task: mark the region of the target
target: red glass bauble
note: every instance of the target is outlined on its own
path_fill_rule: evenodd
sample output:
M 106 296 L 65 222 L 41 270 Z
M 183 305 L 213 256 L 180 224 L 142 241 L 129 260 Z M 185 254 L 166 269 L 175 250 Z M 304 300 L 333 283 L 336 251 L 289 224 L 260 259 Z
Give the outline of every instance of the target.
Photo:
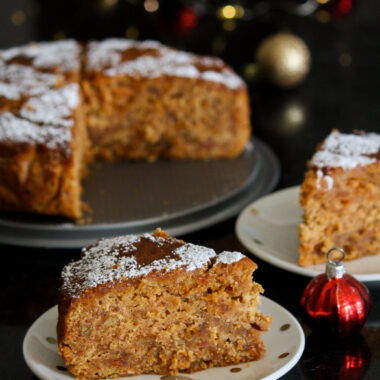
M 330 260 L 329 256 L 337 248 L 334 248 L 328 252 L 328 261 L 326 268 L 326 273 L 320 275 L 316 277 L 306 286 L 301 299 L 301 305 L 305 322 L 313 329 L 318 329 L 327 333 L 332 333 L 344 337 L 357 333 L 363 326 L 367 318 L 371 308 L 371 304 L 369 292 L 365 285 L 350 275 L 345 272 L 345 268 L 342 260 L 344 256 L 344 251 L 339 249 L 342 253 L 343 257 L 339 260 Z

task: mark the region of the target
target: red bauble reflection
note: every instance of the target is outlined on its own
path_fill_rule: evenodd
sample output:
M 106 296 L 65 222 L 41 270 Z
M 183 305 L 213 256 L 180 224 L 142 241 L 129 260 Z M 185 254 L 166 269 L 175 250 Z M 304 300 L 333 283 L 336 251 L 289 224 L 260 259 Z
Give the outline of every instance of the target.
M 341 276 L 328 279 L 327 274 L 321 274 L 312 280 L 305 289 L 301 301 L 305 322 L 313 329 L 318 329 L 326 333 L 333 333 L 343 337 L 355 334 L 362 328 L 367 318 L 371 308 L 371 303 L 368 290 L 364 285 L 349 274 L 344 274 Z
M 192 8 L 182 7 L 181 7 L 178 14 L 178 19 L 176 27 L 178 33 L 184 34 L 188 33 L 194 29 L 197 26 L 198 22 L 198 17 L 194 10 Z
M 362 378 L 369 366 L 371 359 L 371 355 L 370 350 L 364 338 L 359 334 L 352 337 L 345 338 L 331 339 L 327 336 L 313 333 L 307 338 L 306 342 L 305 351 L 300 362 L 300 367 L 303 373 L 305 379 L 322 380 L 358 380 Z

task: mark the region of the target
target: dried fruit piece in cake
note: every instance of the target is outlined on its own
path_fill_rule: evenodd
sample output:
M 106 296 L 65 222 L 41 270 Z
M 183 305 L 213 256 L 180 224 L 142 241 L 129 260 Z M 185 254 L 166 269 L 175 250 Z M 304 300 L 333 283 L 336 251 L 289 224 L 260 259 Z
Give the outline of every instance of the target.
M 269 328 L 271 317 L 262 315 L 257 308 L 262 287 L 252 281 L 252 273 L 257 267 L 253 261 L 237 252 L 223 252 L 217 255 L 214 250 L 184 242 L 167 236 L 164 232 L 158 230 L 154 234 L 132 235 L 102 240 L 83 250 L 81 260 L 69 264 L 63 269 L 59 306 L 58 343 L 60 352 L 73 374 L 79 378 L 100 378 L 137 375 L 144 373 L 175 374 L 179 371 L 192 372 L 214 366 L 221 366 L 259 359 L 266 351 L 260 335 Z
M 353 134 L 344 134 L 334 130 L 319 147 L 309 163 L 309 170 L 306 174 L 301 189 L 300 200 L 304 213 L 303 223 L 299 225 L 299 264 L 305 266 L 325 262 L 327 250 L 335 246 L 343 248 L 346 252 L 346 261 L 368 255 L 380 254 L 380 134 L 357 132 Z

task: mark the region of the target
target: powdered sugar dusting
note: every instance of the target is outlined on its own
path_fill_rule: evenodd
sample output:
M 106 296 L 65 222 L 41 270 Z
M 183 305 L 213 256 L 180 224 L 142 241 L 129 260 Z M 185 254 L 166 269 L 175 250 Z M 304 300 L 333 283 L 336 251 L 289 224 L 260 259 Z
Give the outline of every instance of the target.
M 50 125 L 40 125 L 18 117 L 9 112 L 0 113 L 0 141 L 5 141 L 22 143 L 43 144 L 51 149 L 62 148 L 67 152 L 69 144 L 71 140 L 71 129 L 60 126 Z
M 202 268 L 211 263 L 211 259 L 217 256 L 216 252 L 212 249 L 188 243 L 182 245 L 171 251 L 175 258 L 171 254 L 167 257 L 155 260 L 146 265 L 139 265 L 137 259 L 133 254 L 142 238 L 148 239 L 153 241 L 158 245 L 166 244 L 169 241 L 165 238 L 153 236 L 148 234 L 142 235 L 130 235 L 109 239 L 105 239 L 98 241 L 95 245 L 83 250 L 83 255 L 81 260 L 69 264 L 65 266 L 62 272 L 62 280 L 63 278 L 62 290 L 70 296 L 75 298 L 80 296 L 84 290 L 98 286 L 98 285 L 120 280 L 124 278 L 132 278 L 146 275 L 153 271 L 161 271 L 168 272 L 180 268 L 188 271 L 192 271 Z M 237 252 L 224 252 L 216 258 L 216 263 L 222 263 L 229 264 L 245 257 Z
M 0 96 L 2 96 L 12 100 L 17 100 L 24 96 L 35 96 L 43 93 L 56 84 L 57 80 L 57 76 L 54 74 L 37 72 L 33 67 L 16 64 L 7 65 L 0 61 Z
M 321 150 L 317 151 L 312 158 L 311 164 L 318 168 L 329 167 L 340 167 L 344 169 L 352 169 L 357 166 L 364 166 L 376 162 L 376 158 L 368 156 L 380 152 L 380 135 L 372 133 L 361 135 L 349 134 L 345 134 L 337 132 L 332 132 L 326 139 L 321 148 Z
M 239 261 L 245 257 L 244 255 L 239 252 L 233 251 L 234 252 L 224 251 L 219 254 L 217 259 L 215 263 L 231 264 L 235 262 Z
M 89 44 L 87 70 L 97 70 L 105 68 L 104 73 L 109 76 L 126 75 L 148 77 L 155 78 L 163 75 L 175 77 L 198 78 L 208 81 L 217 82 L 234 89 L 244 86 L 242 79 L 235 74 L 231 69 L 225 68 L 220 71 L 213 71 L 215 67 L 221 68 L 224 64 L 220 59 L 208 57 L 197 57 L 192 54 L 175 50 L 164 46 L 155 41 L 136 42 L 131 40 L 112 39 L 99 42 L 93 42 Z M 143 49 L 155 49 L 159 55 L 144 55 L 132 60 L 122 62 L 122 52 L 130 48 Z M 200 71 L 197 67 L 197 62 L 206 68 L 209 66 L 210 70 Z
M 243 82 L 240 77 L 239 77 L 231 71 L 233 70 L 228 69 L 224 69 L 224 70 L 220 72 L 212 71 L 207 71 L 203 72 L 200 74 L 200 78 L 206 80 L 223 84 L 230 88 L 238 88 L 242 86 Z
M 71 127 L 74 122 L 70 117 L 74 108 L 76 108 L 79 103 L 79 84 L 72 83 L 60 88 L 50 90 L 43 94 L 42 96 L 30 98 L 27 103 L 25 103 L 20 111 L 20 115 L 24 118 L 34 122 Z
M 25 57 L 32 60 L 32 65 L 37 68 L 59 68 L 59 71 L 63 72 L 67 72 L 71 70 L 79 69 L 80 63 L 79 54 L 80 56 L 80 45 L 74 40 L 61 40 L 63 41 L 45 42 L 41 42 L 0 51 L 0 59 L 7 61 L 17 57 Z
M 148 40 L 139 42 L 133 40 L 125 39 L 111 38 L 101 41 L 95 41 L 88 44 L 87 49 L 87 68 L 90 70 L 100 70 L 106 66 L 116 66 L 122 61 L 122 52 L 130 48 L 147 49 L 156 49 L 162 51 L 168 50 L 168 48 L 156 41 L 152 41 Z

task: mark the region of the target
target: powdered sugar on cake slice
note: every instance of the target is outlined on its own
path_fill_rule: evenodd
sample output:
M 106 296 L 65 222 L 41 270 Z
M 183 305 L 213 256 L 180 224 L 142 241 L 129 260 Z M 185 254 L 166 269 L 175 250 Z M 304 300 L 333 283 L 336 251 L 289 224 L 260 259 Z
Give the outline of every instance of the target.
M 352 134 L 345 134 L 337 132 L 332 132 L 325 140 L 320 150 L 315 153 L 311 160 L 311 164 L 319 168 L 330 167 L 340 167 L 344 169 L 352 169 L 357 166 L 364 166 L 376 162 L 376 158 L 370 156 L 376 154 L 380 151 L 380 135 L 373 133 L 360 135 Z
M 223 252 L 219 255 L 212 249 L 188 243 L 181 245 L 173 250 L 171 255 L 160 259 L 154 260 L 145 265 L 139 265 L 135 255 L 134 254 L 141 239 L 149 239 L 159 246 L 168 242 L 165 238 L 153 236 L 149 234 L 142 235 L 130 235 L 109 239 L 104 239 L 100 240 L 94 245 L 83 250 L 81 260 L 69 264 L 64 267 L 62 274 L 63 283 L 62 290 L 72 297 L 79 297 L 84 290 L 98 286 L 98 285 L 127 278 L 131 278 L 146 275 L 153 271 L 163 271 L 168 272 L 180 268 L 188 271 L 192 271 L 202 268 L 211 263 L 211 259 L 217 257 L 215 263 L 231 264 L 244 258 L 243 255 L 237 252 Z
M 155 41 L 151 41 L 139 42 L 130 40 L 116 39 L 111 39 L 98 42 L 93 42 L 88 45 L 87 58 L 88 58 L 87 67 L 88 71 L 104 69 L 104 74 L 109 76 L 126 75 L 155 78 L 163 75 L 168 76 L 190 78 L 197 78 L 222 84 L 233 89 L 244 86 L 243 80 L 228 68 L 223 68 L 224 64 L 220 59 L 208 57 L 197 57 L 192 54 L 175 50 L 167 47 Z M 123 51 L 133 48 L 141 50 L 154 49 L 157 54 L 151 55 L 149 54 L 140 56 L 132 60 L 123 61 Z M 199 70 L 197 63 L 207 70 Z M 216 67 L 222 70 L 215 70 Z
M 330 167 L 335 168 L 339 167 L 346 170 L 352 169 L 358 166 L 363 166 L 374 163 L 377 159 L 371 155 L 377 154 L 380 150 L 380 136 L 374 133 L 364 134 L 345 134 L 333 131 L 326 139 L 319 150 L 315 153 L 310 162 L 312 166 L 318 168 L 316 183 L 317 189 L 332 190 L 334 182 L 332 177 L 325 174 L 321 169 Z
M 222 251 L 218 256 L 216 262 L 216 264 L 220 263 L 225 264 L 231 264 L 235 262 L 239 261 L 245 257 L 244 255 L 239 252 L 233 251 L 234 252 L 226 251 Z

